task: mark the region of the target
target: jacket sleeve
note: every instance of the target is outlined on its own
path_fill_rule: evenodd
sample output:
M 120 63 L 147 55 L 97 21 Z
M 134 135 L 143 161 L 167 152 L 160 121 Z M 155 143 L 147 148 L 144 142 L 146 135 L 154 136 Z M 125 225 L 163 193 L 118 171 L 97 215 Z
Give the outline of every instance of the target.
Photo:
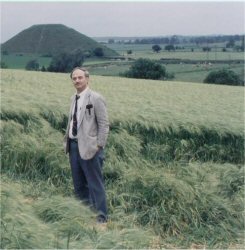
M 101 147 L 105 147 L 109 132 L 109 121 L 108 116 L 105 99 L 100 95 L 98 95 L 95 102 L 95 114 L 97 122 L 98 129 L 97 138 L 97 145 Z

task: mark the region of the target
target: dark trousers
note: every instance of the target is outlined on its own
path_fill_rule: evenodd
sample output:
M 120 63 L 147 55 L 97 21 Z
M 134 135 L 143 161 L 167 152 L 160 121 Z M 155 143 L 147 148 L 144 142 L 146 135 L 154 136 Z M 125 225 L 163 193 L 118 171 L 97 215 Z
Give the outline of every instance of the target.
M 106 197 L 103 178 L 102 171 L 104 156 L 104 150 L 100 149 L 92 159 L 88 160 L 83 160 L 80 156 L 78 149 L 78 143 L 70 139 L 70 145 L 69 156 L 71 168 L 74 187 L 75 194 L 78 199 L 82 200 L 85 204 L 89 205 L 97 211 L 99 216 L 101 216 L 105 219 L 107 219 L 107 212 Z

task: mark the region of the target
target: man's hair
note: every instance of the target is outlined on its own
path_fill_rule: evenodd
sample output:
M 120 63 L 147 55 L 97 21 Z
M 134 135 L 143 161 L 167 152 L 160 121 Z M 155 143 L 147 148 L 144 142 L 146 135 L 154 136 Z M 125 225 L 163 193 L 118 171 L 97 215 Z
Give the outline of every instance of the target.
M 71 71 L 70 76 L 71 80 L 72 79 L 72 75 L 74 71 L 78 69 L 84 72 L 85 73 L 85 77 L 89 78 L 89 73 L 87 69 L 83 67 L 76 67 Z

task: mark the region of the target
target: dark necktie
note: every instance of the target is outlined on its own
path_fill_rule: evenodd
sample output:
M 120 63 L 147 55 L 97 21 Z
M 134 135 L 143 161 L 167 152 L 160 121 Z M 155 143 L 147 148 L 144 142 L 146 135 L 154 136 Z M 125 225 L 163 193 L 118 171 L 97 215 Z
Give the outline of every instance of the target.
M 74 109 L 73 120 L 72 135 L 75 136 L 77 135 L 77 102 L 80 97 L 81 96 L 76 95 L 75 107 Z

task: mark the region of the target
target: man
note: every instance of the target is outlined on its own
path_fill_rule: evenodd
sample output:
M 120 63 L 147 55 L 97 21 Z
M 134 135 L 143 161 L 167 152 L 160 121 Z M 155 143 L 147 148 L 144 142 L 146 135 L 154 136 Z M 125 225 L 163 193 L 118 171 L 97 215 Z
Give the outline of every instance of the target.
M 65 150 L 69 155 L 75 194 L 77 198 L 89 205 L 97 211 L 97 223 L 103 223 L 107 222 L 107 212 L 106 197 L 102 172 L 102 168 L 104 157 L 104 147 L 105 147 L 109 131 L 109 124 L 105 101 L 101 95 L 88 88 L 89 78 L 89 73 L 85 68 L 76 67 L 71 72 L 70 76 L 77 93 L 72 96 L 67 128 L 65 138 Z

